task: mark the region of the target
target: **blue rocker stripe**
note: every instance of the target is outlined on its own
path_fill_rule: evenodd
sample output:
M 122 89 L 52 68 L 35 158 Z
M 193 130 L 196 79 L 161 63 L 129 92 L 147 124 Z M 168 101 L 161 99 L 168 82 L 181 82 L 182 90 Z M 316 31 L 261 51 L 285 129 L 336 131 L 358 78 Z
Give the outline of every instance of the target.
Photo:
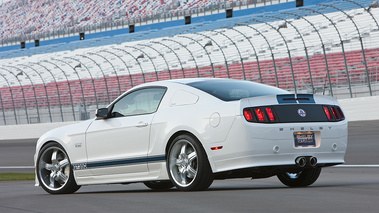
M 146 163 L 152 162 L 165 161 L 166 158 L 165 155 L 161 155 L 157 156 L 140 157 L 136 158 L 124 159 L 112 160 L 108 161 L 90 162 L 86 163 L 86 167 L 87 169 L 99 167 L 117 166 L 122 165 L 129 165 L 133 164 Z M 73 166 L 81 164 L 79 163 L 75 163 L 77 164 L 73 164 Z

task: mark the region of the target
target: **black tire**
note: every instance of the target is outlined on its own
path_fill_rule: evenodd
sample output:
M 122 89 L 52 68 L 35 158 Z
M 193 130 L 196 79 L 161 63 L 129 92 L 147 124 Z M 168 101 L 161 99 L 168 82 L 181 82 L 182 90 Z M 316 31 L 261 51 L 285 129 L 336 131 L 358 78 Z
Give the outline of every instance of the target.
M 310 185 L 314 183 L 318 178 L 321 172 L 321 167 L 316 167 L 318 168 L 305 168 L 303 171 L 299 172 L 291 173 L 293 172 L 283 172 L 277 175 L 278 179 L 284 184 L 290 187 L 305 187 Z
M 147 187 L 153 190 L 167 190 L 173 187 L 174 187 L 174 186 L 171 181 L 145 181 L 147 182 L 143 182 Z
M 171 182 L 175 185 L 178 190 L 185 191 L 196 191 L 205 190 L 209 188 L 213 181 L 214 177 L 206 154 L 202 146 L 198 140 L 193 137 L 189 135 L 184 134 L 175 138 L 172 143 L 169 149 L 167 156 L 167 168 L 168 172 Z
M 51 142 L 46 145 L 40 150 L 36 165 L 36 171 L 38 180 L 42 188 L 47 192 L 51 194 L 66 194 L 73 193 L 81 187 L 76 184 L 74 179 L 73 172 L 69 158 L 66 152 L 63 147 L 59 143 Z

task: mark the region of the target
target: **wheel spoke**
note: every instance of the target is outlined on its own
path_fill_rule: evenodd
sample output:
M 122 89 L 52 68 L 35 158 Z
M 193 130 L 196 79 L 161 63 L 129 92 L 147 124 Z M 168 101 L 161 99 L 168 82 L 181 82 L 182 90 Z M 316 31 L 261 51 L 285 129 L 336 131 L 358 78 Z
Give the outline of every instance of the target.
M 196 158 L 197 160 L 197 155 L 196 151 L 194 151 L 188 155 L 188 159 L 190 163 L 194 161 Z
M 53 170 L 53 166 L 54 165 L 50 164 L 43 162 L 43 168 L 45 168 L 47 170 L 52 171 Z
M 190 166 L 188 166 L 187 169 L 187 177 L 190 178 L 194 178 L 197 172 L 196 169 L 195 169 Z
M 67 158 L 63 159 L 63 160 L 59 162 L 59 167 L 62 168 L 68 165 L 69 163 L 68 159 Z
M 52 153 L 51 159 L 52 163 L 56 162 L 57 160 L 57 155 L 58 151 L 57 150 L 53 150 L 55 151 Z
M 185 171 L 183 168 L 183 172 L 180 172 L 181 183 L 184 185 L 187 184 L 186 176 Z
M 178 166 L 182 165 L 183 161 L 184 160 L 178 159 L 176 159 L 172 162 L 175 162 L 175 165 Z
M 64 183 L 68 180 L 68 178 L 64 173 L 60 172 L 59 171 L 56 178 L 56 182 L 57 181 L 63 184 Z
M 186 148 L 187 144 L 183 144 L 183 146 L 181 148 L 181 152 L 180 153 L 181 155 L 186 154 Z
M 50 182 L 49 186 L 52 188 L 56 187 L 55 186 L 55 176 L 56 176 L 54 172 L 53 171 L 50 175 Z

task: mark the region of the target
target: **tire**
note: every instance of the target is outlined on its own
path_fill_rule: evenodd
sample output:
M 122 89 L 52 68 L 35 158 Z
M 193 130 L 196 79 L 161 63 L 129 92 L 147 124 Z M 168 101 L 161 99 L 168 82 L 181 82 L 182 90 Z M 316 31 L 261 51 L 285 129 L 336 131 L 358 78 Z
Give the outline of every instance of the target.
M 69 158 L 66 152 L 62 146 L 57 143 L 53 142 L 46 145 L 40 150 L 36 165 L 36 171 L 38 180 L 43 189 L 47 192 L 51 194 L 66 194 L 73 193 L 81 187 L 76 184 L 74 179 L 73 172 Z
M 321 172 L 321 167 L 317 167 L 319 168 L 306 168 L 302 171 L 296 173 L 288 172 L 283 172 L 277 175 L 278 179 L 284 184 L 290 187 L 305 187 L 310 185 L 314 183 L 318 178 Z
M 145 181 L 147 182 L 143 182 L 147 187 L 153 190 L 167 190 L 173 187 L 174 187 L 174 186 L 171 181 Z
M 209 164 L 207 156 L 203 148 L 198 140 L 189 135 L 184 134 L 179 136 L 175 138 L 169 149 L 167 157 L 167 168 L 168 172 L 171 182 L 175 185 L 178 190 L 185 191 L 196 191 L 205 190 L 209 188 L 213 181 L 214 177 L 211 169 Z

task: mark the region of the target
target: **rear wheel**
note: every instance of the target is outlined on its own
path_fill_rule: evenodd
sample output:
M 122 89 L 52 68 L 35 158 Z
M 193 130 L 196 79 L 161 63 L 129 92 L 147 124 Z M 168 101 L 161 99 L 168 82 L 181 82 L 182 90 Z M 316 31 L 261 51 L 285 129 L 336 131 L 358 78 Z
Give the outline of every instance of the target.
M 207 156 L 204 150 L 199 141 L 191 136 L 183 134 L 175 138 L 168 151 L 167 164 L 170 179 L 177 189 L 184 191 L 205 190 L 212 184 L 214 177 L 208 161 Z
M 41 149 L 36 165 L 37 177 L 40 184 L 45 191 L 51 194 L 62 194 L 73 193 L 81 187 L 76 184 L 74 179 L 71 164 L 67 154 L 63 147 L 57 143 L 49 143 Z
M 174 186 L 171 181 L 147 181 L 143 183 L 146 184 L 144 185 L 151 189 L 156 190 L 167 190 L 173 187 L 174 187 Z
M 298 172 L 283 172 L 277 175 L 278 179 L 284 184 L 290 187 L 305 187 L 310 185 L 314 183 L 318 178 L 321 172 L 321 167 L 317 167 L 319 168 L 306 168 L 302 171 Z

